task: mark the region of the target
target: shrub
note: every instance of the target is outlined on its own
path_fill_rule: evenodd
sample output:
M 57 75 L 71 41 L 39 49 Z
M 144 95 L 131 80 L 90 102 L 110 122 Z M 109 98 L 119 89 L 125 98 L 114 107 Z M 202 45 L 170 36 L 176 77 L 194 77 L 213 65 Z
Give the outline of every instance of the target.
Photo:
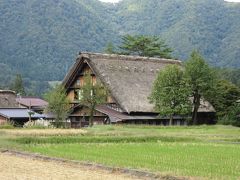
M 23 127 L 25 128 L 34 129 L 40 129 L 53 128 L 53 127 L 48 121 L 41 119 L 34 121 L 29 121 L 25 123 Z
M 233 106 L 232 107 L 229 113 L 219 119 L 218 123 L 220 124 L 227 125 L 231 125 L 235 126 L 240 127 L 240 104 L 236 104 Z
M 14 127 L 13 122 L 9 121 L 3 124 L 0 124 L 0 129 L 14 129 Z

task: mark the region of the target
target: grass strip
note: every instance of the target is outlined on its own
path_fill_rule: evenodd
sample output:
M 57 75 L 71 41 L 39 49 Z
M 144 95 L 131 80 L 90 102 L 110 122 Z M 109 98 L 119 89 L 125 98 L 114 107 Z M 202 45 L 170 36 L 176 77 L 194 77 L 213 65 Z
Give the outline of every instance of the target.
M 194 138 L 182 137 L 169 137 L 165 136 L 149 137 L 103 137 L 98 137 L 78 136 L 74 137 L 70 136 L 60 137 L 55 136 L 53 137 L 23 137 L 11 139 L 8 140 L 16 142 L 20 144 L 57 144 L 76 143 L 136 143 L 155 142 L 191 142 L 198 141 Z

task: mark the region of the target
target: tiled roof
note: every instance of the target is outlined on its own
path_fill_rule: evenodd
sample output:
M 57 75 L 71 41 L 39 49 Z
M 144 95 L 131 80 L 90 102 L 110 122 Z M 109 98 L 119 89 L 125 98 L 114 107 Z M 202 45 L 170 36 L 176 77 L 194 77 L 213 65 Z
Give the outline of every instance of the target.
M 39 98 L 33 97 L 21 97 L 16 99 L 21 105 L 29 107 L 31 106 L 38 107 L 45 107 L 49 104 L 47 102 Z
M 168 117 L 161 117 L 157 115 L 151 114 L 153 115 L 130 115 L 126 113 L 119 112 L 115 110 L 110 108 L 106 105 L 100 105 L 96 107 L 96 110 L 105 114 L 110 118 L 111 122 L 119 122 L 129 120 L 153 120 L 168 119 Z M 177 119 L 182 119 L 183 117 L 176 115 L 172 118 Z

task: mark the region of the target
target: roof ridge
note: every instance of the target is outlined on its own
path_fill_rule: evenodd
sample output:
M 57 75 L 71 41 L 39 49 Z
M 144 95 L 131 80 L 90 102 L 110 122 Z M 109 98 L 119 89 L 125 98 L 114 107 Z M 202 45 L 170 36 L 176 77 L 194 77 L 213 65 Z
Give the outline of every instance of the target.
M 106 59 L 107 60 L 111 59 L 112 60 L 120 60 L 137 61 L 142 61 L 159 62 L 164 63 L 177 64 L 181 64 L 182 62 L 183 61 L 172 59 L 161 58 L 155 57 L 149 57 L 139 56 L 129 55 L 111 54 L 98 53 L 86 52 L 80 52 L 79 54 L 79 58 L 76 59 L 81 59 L 82 57 L 90 59 L 93 58 L 97 59 L 102 58 Z
M 16 94 L 16 92 L 12 90 L 1 90 L 0 88 L 0 93 L 9 93 Z
M 43 99 L 39 97 L 29 96 L 20 96 L 22 97 L 18 97 L 17 99 L 21 99 L 19 98 L 26 99 L 38 99 L 43 100 Z

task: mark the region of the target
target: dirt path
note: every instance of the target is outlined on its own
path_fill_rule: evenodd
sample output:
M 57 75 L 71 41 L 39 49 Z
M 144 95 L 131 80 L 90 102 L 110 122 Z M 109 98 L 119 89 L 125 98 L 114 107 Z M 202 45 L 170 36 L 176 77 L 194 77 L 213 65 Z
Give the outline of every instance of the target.
M 36 159 L 28 157 L 21 157 L 5 153 L 0 153 L 0 179 L 3 180 L 50 180 L 48 179 L 55 180 L 66 180 L 64 179 L 71 180 L 130 180 L 137 179 L 128 175 L 122 174 L 115 172 L 110 172 L 92 167 L 85 167 L 81 165 L 72 164 L 70 163 L 56 162 Z

